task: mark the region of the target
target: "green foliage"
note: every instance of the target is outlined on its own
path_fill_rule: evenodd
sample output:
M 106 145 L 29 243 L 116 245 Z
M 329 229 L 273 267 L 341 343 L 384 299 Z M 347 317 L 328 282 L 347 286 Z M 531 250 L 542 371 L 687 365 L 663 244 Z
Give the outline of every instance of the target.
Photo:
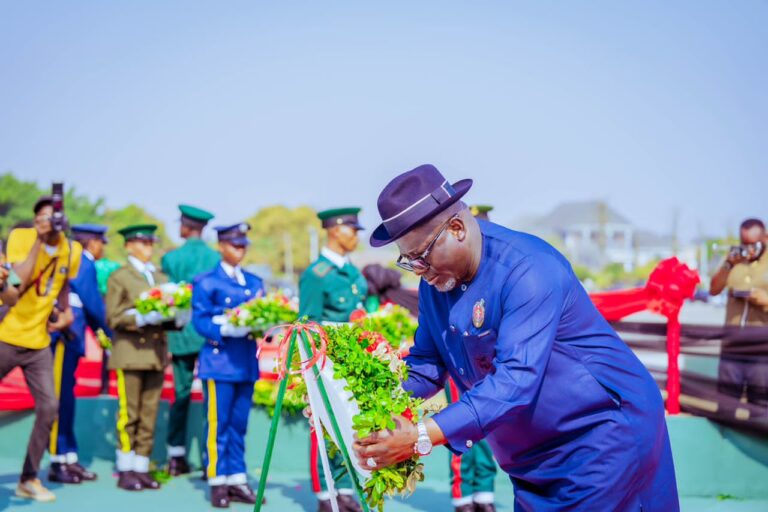
M 163 252 L 172 246 L 162 223 L 140 206 L 130 205 L 120 209 L 106 209 L 102 198 L 92 199 L 78 193 L 76 189 L 65 184 L 64 208 L 71 225 L 86 223 L 104 224 L 109 227 L 108 235 L 111 242 L 106 246 L 105 257 L 121 263 L 126 257 L 122 237 L 117 234 L 117 230 L 130 224 L 148 223 L 160 225 L 157 234 L 161 241 L 156 245 L 154 261 L 158 262 Z M 42 195 L 51 194 L 50 186 L 41 187 L 33 181 L 21 180 L 10 173 L 0 174 L 0 238 L 6 238 L 11 227 L 20 221 L 32 221 L 34 216 L 32 209 L 36 200 Z
M 357 322 L 365 330 L 379 333 L 384 336 L 391 346 L 397 350 L 403 341 L 412 339 L 416 331 L 417 323 L 408 310 L 398 305 L 388 304 L 377 311 L 368 314 Z
M 284 274 L 286 270 L 284 266 L 286 250 L 286 235 L 289 236 L 294 268 L 298 272 L 310 264 L 309 244 L 310 236 L 310 228 L 314 228 L 320 236 L 324 234 L 320 222 L 312 208 L 305 206 L 292 209 L 282 206 L 271 206 L 262 209 L 247 220 L 252 227 L 249 237 L 253 244 L 246 257 L 245 264 L 266 264 L 277 274 Z
M 298 319 L 298 306 L 280 293 L 270 293 L 265 296 L 253 299 L 226 312 L 229 323 L 241 327 L 250 327 L 253 334 L 259 337 L 264 336 L 267 331 L 275 326 L 293 323 Z
M 20 221 L 32 221 L 34 216 L 32 209 L 37 199 L 43 195 L 49 195 L 51 191 L 50 186 L 44 188 L 39 186 L 35 182 L 18 179 L 11 173 L 0 174 L 0 236 L 6 237 L 11 227 Z M 101 217 L 104 206 L 102 198 L 92 200 L 77 193 L 76 189 L 72 187 L 67 188 L 65 183 L 65 210 L 71 224 L 91 222 Z
M 303 410 L 307 407 L 307 400 L 306 396 L 307 392 L 306 385 L 300 375 L 292 375 L 288 377 L 289 381 L 283 400 L 281 413 L 281 417 L 288 418 L 295 417 L 301 414 Z M 271 418 L 274 414 L 276 401 L 279 389 L 279 382 L 261 379 L 255 383 L 254 389 L 253 400 L 254 404 L 265 408 Z
M 417 422 L 417 412 L 422 403 L 420 399 L 413 399 L 410 393 L 403 390 L 400 383 L 407 378 L 407 367 L 379 334 L 364 331 L 358 326 L 324 327 L 328 337 L 328 355 L 334 363 L 334 378 L 347 380 L 347 388 L 354 396 L 361 412 L 353 418 L 353 428 L 361 439 L 377 431 L 396 428 L 394 418 L 405 415 L 412 422 Z M 383 511 L 384 496 L 405 495 L 413 492 L 417 482 L 423 480 L 423 465 L 419 463 L 419 457 L 415 455 L 409 459 L 390 467 L 375 471 L 364 485 L 367 500 L 371 508 Z

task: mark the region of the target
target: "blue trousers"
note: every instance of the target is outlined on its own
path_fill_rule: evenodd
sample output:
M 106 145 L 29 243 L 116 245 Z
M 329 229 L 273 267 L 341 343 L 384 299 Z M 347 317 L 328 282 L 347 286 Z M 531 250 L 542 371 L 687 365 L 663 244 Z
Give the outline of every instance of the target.
M 51 345 L 54 358 L 53 366 L 54 378 L 54 388 L 59 401 L 58 416 L 52 427 L 50 436 L 49 449 L 50 456 L 63 456 L 69 453 L 77 453 L 78 448 L 74 432 L 75 410 L 75 398 L 74 394 L 75 380 L 75 374 L 79 360 L 81 356 L 76 340 L 69 342 L 62 338 L 56 337 Z
M 205 384 L 205 403 L 206 407 L 204 464 L 209 484 L 214 485 L 224 484 L 227 476 L 246 474 L 245 453 L 245 438 L 250 410 L 251 411 L 254 382 L 229 382 L 206 379 Z

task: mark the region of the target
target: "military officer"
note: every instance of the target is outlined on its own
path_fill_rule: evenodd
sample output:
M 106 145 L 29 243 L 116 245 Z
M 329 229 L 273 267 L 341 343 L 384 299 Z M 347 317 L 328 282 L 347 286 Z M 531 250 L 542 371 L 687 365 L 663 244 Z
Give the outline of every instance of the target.
M 247 236 L 250 226 L 245 223 L 217 228 L 221 261 L 214 269 L 199 276 L 193 284 L 193 324 L 199 334 L 207 340 L 200 350 L 198 375 L 204 382 L 206 412 L 204 461 L 212 506 L 226 509 L 232 501 L 254 504 L 257 498 L 248 483 L 245 459 L 245 440 L 255 381 L 260 377 L 255 342 L 249 328 L 235 326 L 226 322 L 225 312 L 264 293 L 263 282 L 259 277 L 242 269 L 240 265 L 246 253 L 249 242 Z
M 319 212 L 318 215 L 327 234 L 327 244 L 321 251 L 319 258 L 308 267 L 300 278 L 299 306 L 299 317 L 307 316 L 309 320 L 320 322 L 348 322 L 351 314 L 355 309 L 362 308 L 367 292 L 367 283 L 363 275 L 350 261 L 348 255 L 356 249 L 359 242 L 358 231 L 363 229 L 358 220 L 359 208 L 340 208 Z M 330 466 L 338 493 L 338 502 L 343 512 L 361 511 L 359 504 L 355 501 L 352 482 L 345 468 L 341 454 L 337 453 L 334 457 L 329 457 Z M 324 479 L 320 478 L 322 467 L 318 452 L 316 439 L 313 437 L 310 467 L 312 475 L 313 489 L 319 499 L 318 510 L 324 512 L 332 510 L 328 491 Z
M 486 440 L 480 440 L 462 455 L 450 454 L 450 462 L 449 466 L 452 501 L 456 512 L 491 512 L 495 511 L 494 483 L 497 472 L 497 466 L 491 449 Z M 494 208 L 489 205 L 471 205 L 468 210 L 477 220 L 490 221 L 489 213 Z M 460 394 L 459 390 L 455 383 L 449 378 L 445 389 L 447 399 L 449 404 L 458 401 Z
M 174 376 L 175 398 L 170 410 L 169 427 L 167 440 L 169 461 L 168 472 L 174 476 L 191 472 L 186 456 L 187 421 L 195 366 L 199 351 L 205 341 L 189 323 L 182 331 L 168 333 L 168 339 Z M 214 268 L 220 260 L 219 254 L 202 240 L 202 232 L 207 223 L 213 218 L 213 214 L 197 207 L 183 204 L 178 206 L 181 214 L 180 221 L 180 235 L 185 241 L 182 246 L 165 254 L 161 261 L 162 271 L 167 274 L 172 282 L 182 282 L 192 283 L 195 277 Z
M 415 454 L 428 455 L 433 445 L 446 444 L 455 454 L 463 454 L 479 440 L 486 438 L 503 470 L 509 475 L 515 488 L 515 510 L 612 510 L 679 511 L 673 463 L 661 394 L 647 370 L 596 309 L 565 258 L 542 239 L 473 218 L 461 200 L 472 185 L 471 179 L 450 184 L 434 166 L 423 165 L 393 179 L 378 197 L 378 208 L 383 221 L 370 238 L 375 248 L 395 241 L 400 251 L 399 266 L 420 276 L 419 329 L 407 361 L 409 372 L 404 388 L 420 398 L 438 393 L 449 373 L 463 394 L 457 402 L 416 425 L 398 417 L 395 430 L 378 432 L 354 444 L 358 459 L 373 470 L 404 460 Z
M 116 372 L 118 393 L 117 441 L 116 466 L 119 473 L 118 487 L 130 491 L 159 488 L 160 484 L 149 475 L 149 458 L 153 448 L 155 427 L 167 358 L 167 344 L 162 315 L 157 312 L 141 314 L 136 311 L 135 303 L 142 293 L 153 287 L 167 282 L 168 278 L 151 263 L 156 236 L 157 226 L 148 224 L 128 226 L 118 231 L 124 238 L 128 257 L 128 263 L 115 271 L 109 278 L 106 302 L 108 320 L 113 332 L 113 346 L 108 368 Z
M 111 336 L 111 331 L 107 325 L 104 301 L 99 291 L 94 263 L 103 256 L 104 245 L 107 241 L 105 234 L 107 230 L 106 226 L 85 224 L 72 226 L 71 230 L 73 238 L 83 246 L 81 264 L 76 278 L 70 281 L 69 302 L 75 319 L 65 335 L 57 333 L 52 336 L 52 347 L 54 358 L 54 378 L 55 388 L 58 392 L 59 406 L 58 419 L 54 422 L 51 432 L 49 446 L 51 464 L 48 476 L 50 481 L 70 484 L 96 480 L 97 474 L 87 470 L 79 463 L 77 444 L 74 432 L 74 424 L 76 400 L 74 394 L 75 374 L 79 360 L 85 353 L 86 327 L 90 327 L 95 334 L 98 330 L 103 330 L 107 336 Z

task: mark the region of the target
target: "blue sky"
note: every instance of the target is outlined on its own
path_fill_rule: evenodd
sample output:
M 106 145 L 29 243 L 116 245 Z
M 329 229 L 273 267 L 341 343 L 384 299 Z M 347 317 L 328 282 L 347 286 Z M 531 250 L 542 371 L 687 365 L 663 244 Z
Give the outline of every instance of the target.
M 183 201 L 214 209 L 221 222 L 236 221 L 269 204 L 308 205 L 318 208 L 355 204 L 365 207 L 364 220 L 372 228 L 378 220 L 375 205 L 379 190 L 396 174 L 425 162 L 435 163 L 451 180 L 472 176 L 476 183 L 467 200 L 496 205 L 495 220 L 509 224 L 522 215 L 543 213 L 564 200 L 604 199 L 642 227 L 669 232 L 674 210 L 679 211 L 682 236 L 721 232 L 748 216 L 768 217 L 768 60 L 767 2 L 380 2 L 84 2 L 62 2 L 3 2 L 0 6 L 0 170 L 45 183 L 60 178 L 88 195 L 105 197 L 111 207 L 137 202 L 170 223 L 176 217 L 175 204 Z

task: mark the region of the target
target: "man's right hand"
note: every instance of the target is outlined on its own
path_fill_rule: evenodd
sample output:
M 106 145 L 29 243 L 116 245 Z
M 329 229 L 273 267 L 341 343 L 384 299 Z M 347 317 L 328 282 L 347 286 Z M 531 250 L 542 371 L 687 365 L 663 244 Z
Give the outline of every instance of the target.
M 728 255 L 726 259 L 726 260 L 730 265 L 732 267 L 736 265 L 745 261 L 746 261 L 741 255 L 740 253 L 735 251 L 731 251 Z
M 4 289 L 6 285 L 9 275 L 9 270 L 3 266 L 0 266 L 0 290 Z

